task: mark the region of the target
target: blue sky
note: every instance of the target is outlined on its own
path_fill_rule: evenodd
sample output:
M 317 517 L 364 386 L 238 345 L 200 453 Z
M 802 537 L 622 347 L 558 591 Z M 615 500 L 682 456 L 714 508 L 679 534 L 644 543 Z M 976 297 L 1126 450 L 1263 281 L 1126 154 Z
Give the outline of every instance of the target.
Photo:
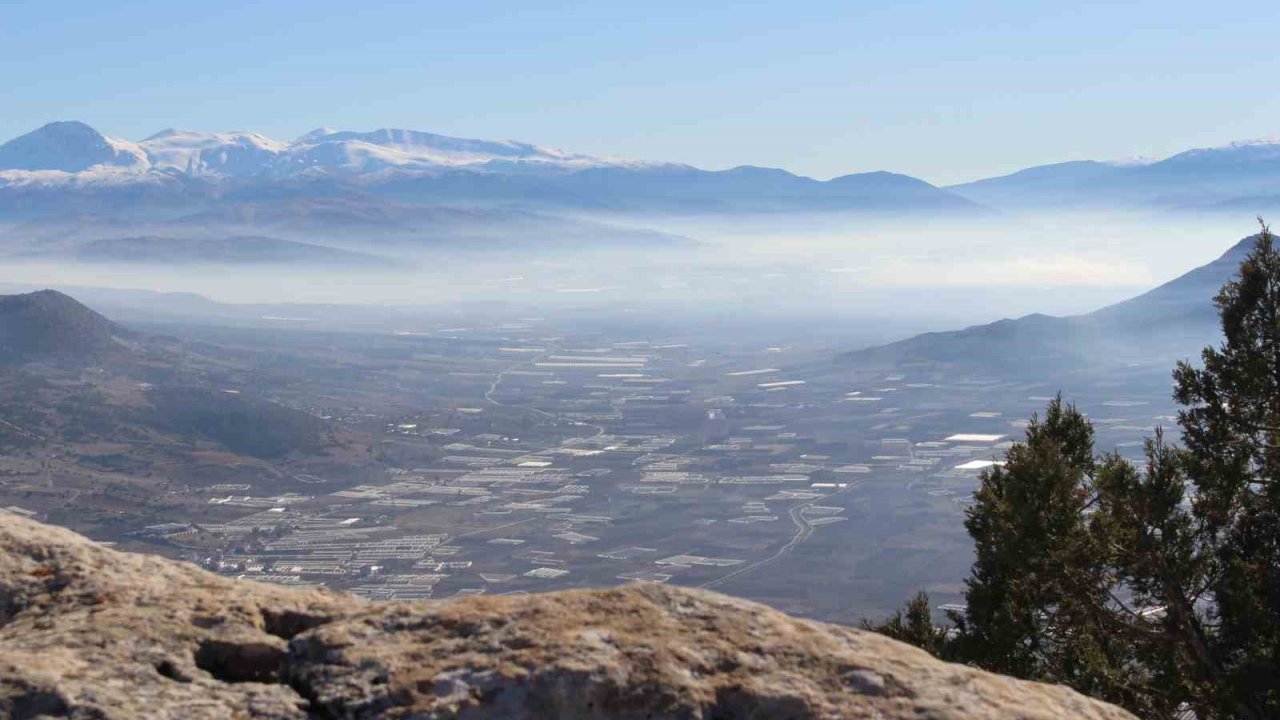
M 1275 2 L 857 2 L 722 2 L 718 0 L 575 3 L 471 0 L 467 2 L 132 2 L 11 0 L 0 7 L 0 138 L 7 139 L 54 119 L 82 119 L 110 135 L 138 139 L 168 126 L 204 130 L 249 129 L 286 139 L 320 126 L 356 129 L 407 127 L 463 136 L 520 139 L 591 153 L 687 162 L 712 169 L 747 164 L 782 167 L 818 178 L 881 168 L 904 172 L 942 184 L 1068 159 L 1166 155 L 1187 148 L 1280 133 L 1280 57 L 1274 52 L 1280 9 Z

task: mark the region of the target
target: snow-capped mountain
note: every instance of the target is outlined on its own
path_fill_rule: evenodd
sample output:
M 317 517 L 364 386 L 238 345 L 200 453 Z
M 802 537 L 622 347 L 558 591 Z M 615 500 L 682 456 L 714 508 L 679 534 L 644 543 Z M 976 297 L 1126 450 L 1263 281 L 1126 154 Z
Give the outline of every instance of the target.
M 1234 142 L 1222 146 L 1193 149 L 1179 153 L 1152 165 L 1161 165 L 1165 167 L 1230 168 L 1246 168 L 1259 165 L 1272 166 L 1280 161 L 1280 137 L 1270 137 L 1251 140 Z
M 364 132 L 316 130 L 288 142 L 250 132 L 207 133 L 167 129 L 136 143 L 106 137 L 83 123 L 52 123 L 0 146 L 0 212 L 25 218 L 72 213 L 150 216 L 196 211 L 221 202 L 254 201 L 266 198 L 377 197 L 412 204 L 512 207 L 577 211 L 711 213 L 799 211 L 981 213 L 974 204 L 916 178 L 885 172 L 863 173 L 822 181 L 775 169 L 746 166 L 712 172 L 687 165 L 593 156 L 523 142 L 467 139 L 399 128 Z
M 644 251 L 690 245 L 690 240 L 645 228 L 633 219 L 654 214 L 731 214 L 832 211 L 874 217 L 971 215 L 986 212 L 972 203 L 918 179 L 888 172 L 862 173 L 821 181 L 777 169 L 743 166 L 714 172 L 682 164 L 645 162 L 587 155 L 522 142 L 466 139 L 398 128 L 364 132 L 317 130 L 286 142 L 250 132 L 210 133 L 168 129 L 136 142 L 109 138 L 83 123 L 52 123 L 0 146 L 0 259 L 155 264 L 248 263 L 331 264 L 357 261 L 351 252 L 379 258 L 384 266 L 418 262 L 424 253 L 542 253 L 604 248 Z M 625 223 L 583 219 L 583 214 L 628 217 Z
M 644 164 L 632 163 L 614 158 L 601 158 L 509 140 L 495 141 L 458 138 L 418 131 L 398 129 L 383 129 L 367 133 L 323 131 L 313 131 L 293 143 L 293 154 L 298 158 L 345 158 L 366 169 L 371 165 L 382 167 L 417 168 L 482 166 L 493 162 L 511 162 L 534 163 L 571 168 Z
M 596 167 L 642 167 L 656 164 L 589 156 L 522 142 L 467 139 L 403 129 L 384 129 L 371 132 L 316 130 L 292 141 L 275 140 L 257 133 L 240 131 L 212 133 L 167 129 L 138 142 L 109 138 L 82 122 L 53 122 L 0 146 L 0 181 L 69 180 L 49 173 L 110 175 L 159 173 L 164 175 L 206 178 L 287 177 L 305 174 L 369 175 L 387 171 L 426 173 L 463 168 L 483 171 L 528 170 L 554 172 Z
M 166 129 L 141 141 L 138 146 L 145 154 L 152 170 L 198 176 L 213 174 L 237 176 L 258 174 L 272 166 L 282 154 L 288 151 L 290 143 L 280 142 L 252 132 L 204 133 L 172 129 Z
M 0 146 L 0 213 L 96 212 L 145 208 L 189 209 L 228 192 L 248 201 L 263 197 L 310 197 L 370 193 L 399 202 L 631 212 L 723 213 L 730 212 L 825 211 L 892 213 L 921 211 L 943 213 L 1046 208 L 1143 209 L 1185 209 L 1274 214 L 1280 210 L 1280 138 L 1189 150 L 1158 161 L 1075 161 L 1029 168 L 1010 174 L 941 189 L 913 177 L 884 172 L 862 173 L 821 181 L 777 169 L 745 166 L 715 172 L 677 163 L 650 162 L 588 155 L 518 141 L 459 138 L 408 129 L 384 129 L 367 132 L 319 129 L 292 140 L 277 140 L 252 132 L 202 132 L 168 129 L 137 142 L 107 137 L 81 122 L 53 122 Z
M 68 173 L 76 173 L 96 168 L 122 168 L 141 172 L 149 169 L 150 164 L 145 152 L 136 144 L 106 137 L 84 123 L 73 121 L 51 122 L 34 131 L 0 145 L 0 170 L 23 172 L 54 171 Z

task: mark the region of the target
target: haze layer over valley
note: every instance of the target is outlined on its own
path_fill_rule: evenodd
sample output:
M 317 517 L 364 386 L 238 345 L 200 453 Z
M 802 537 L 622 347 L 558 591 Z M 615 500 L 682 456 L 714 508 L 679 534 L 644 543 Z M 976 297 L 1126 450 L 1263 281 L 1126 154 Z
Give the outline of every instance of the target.
M 514 301 L 522 305 L 700 315 L 841 316 L 851 344 L 1036 312 L 1067 314 L 1086 312 L 1172 278 L 1223 250 L 1280 196 L 1280 182 L 1270 170 L 1273 144 L 1256 143 L 1193 151 L 1145 165 L 1086 164 L 1088 178 L 1072 163 L 946 188 L 874 168 L 820 182 L 776 169 L 745 167 L 708 171 L 678 163 L 591 156 L 525 142 L 464 139 L 411 130 L 317 131 L 284 141 L 249 132 L 163 131 L 137 141 L 107 137 L 82 122 L 54 122 L 0 145 L 0 283 L 99 287 L 195 292 L 222 302 L 412 305 L 458 301 Z M 1229 208 L 1191 207 L 1180 200 L 1191 193 Z M 1122 181 L 1129 192 L 1108 191 Z

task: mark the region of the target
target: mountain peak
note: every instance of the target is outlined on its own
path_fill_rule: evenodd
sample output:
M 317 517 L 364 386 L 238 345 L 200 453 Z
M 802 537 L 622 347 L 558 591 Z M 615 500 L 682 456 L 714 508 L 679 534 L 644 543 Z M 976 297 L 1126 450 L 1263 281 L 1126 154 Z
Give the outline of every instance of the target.
M 26 134 L 0 145 L 0 170 L 8 170 L 81 172 L 96 166 L 141 167 L 146 165 L 145 155 L 132 143 L 106 137 L 86 123 L 72 120 L 50 122 Z
M 926 181 L 911 176 L 884 170 L 878 170 L 842 175 L 833 178 L 827 182 L 837 185 L 846 185 L 870 183 L 877 183 L 883 186 L 895 186 L 905 188 L 932 188 L 936 187 Z
M 341 132 L 333 128 L 321 127 L 308 132 L 297 138 L 295 142 L 311 142 L 328 135 L 330 135 Z
M 177 128 L 169 127 L 161 130 L 145 138 L 141 142 L 146 142 L 164 139 L 189 132 Z
M 31 133 L 52 134 L 58 134 L 66 136 L 83 136 L 102 137 L 98 131 L 84 122 L 76 120 L 58 120 L 49 122 L 36 129 Z
M 68 295 L 54 290 L 42 290 L 24 294 L 0 296 L 0 363 L 42 359 L 50 357 L 83 358 L 98 356 L 115 346 L 114 337 L 122 331 L 113 323 Z
M 1280 138 L 1272 137 L 1233 142 L 1220 146 L 1192 149 L 1172 156 L 1152 165 L 1157 167 L 1164 166 L 1190 165 L 1199 168 L 1211 167 L 1224 165 L 1228 168 L 1235 168 L 1241 165 L 1258 163 L 1269 165 L 1280 159 Z

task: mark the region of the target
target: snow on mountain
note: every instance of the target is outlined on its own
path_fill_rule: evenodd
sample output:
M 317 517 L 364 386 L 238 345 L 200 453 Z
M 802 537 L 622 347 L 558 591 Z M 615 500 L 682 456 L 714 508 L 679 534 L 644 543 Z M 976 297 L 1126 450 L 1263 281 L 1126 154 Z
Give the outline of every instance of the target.
M 511 207 L 581 211 L 713 213 L 805 211 L 983 213 L 976 205 L 918 179 L 890 173 L 866 173 L 821 181 L 778 169 L 743 166 L 719 172 L 686 165 L 633 161 L 587 155 L 522 142 L 467 139 L 396 128 L 364 132 L 317 130 L 291 141 L 278 141 L 250 132 L 208 133 L 167 129 L 135 144 L 108 140 L 83 124 L 75 124 L 80 143 L 15 141 L 8 165 L 0 162 L 0 213 L 26 219 L 70 213 L 122 214 L 153 219 L 184 211 L 192 212 L 246 199 L 386 198 L 401 202 L 490 208 Z
M 340 131 L 332 128 L 322 127 L 313 130 L 299 137 L 295 142 L 300 143 L 305 143 L 327 135 L 331 135 Z
M 492 154 L 477 151 L 453 150 L 428 144 L 417 145 L 409 143 L 372 142 L 363 137 L 378 135 L 374 133 L 364 134 L 341 132 L 315 138 L 292 145 L 287 153 L 280 158 L 277 170 L 286 175 L 318 168 L 334 172 L 354 174 L 374 173 L 390 169 L 410 171 L 429 171 L 445 168 L 478 166 L 495 158 Z M 389 133 L 407 133 L 411 131 L 382 131 Z
M 0 147 L 0 209 L 23 215 L 75 211 L 103 212 L 115 207 L 143 213 L 162 207 L 170 211 L 217 199 L 228 189 L 299 197 L 371 193 L 403 199 L 470 205 L 514 205 L 581 209 L 695 212 L 751 212 L 814 209 L 883 212 L 911 209 L 944 212 L 977 212 L 975 205 L 917 179 L 888 173 L 863 173 L 823 182 L 777 169 L 745 166 L 722 171 L 707 171 L 686 165 L 634 161 L 587 155 L 523 142 L 470 139 L 402 129 L 385 129 L 368 132 L 317 130 L 291 141 L 279 141 L 251 132 L 209 133 L 168 129 L 135 143 L 110 139 L 81 123 L 54 123 Z
M 166 130 L 139 143 L 155 169 L 192 175 L 248 176 L 269 173 L 278 177 L 317 170 L 350 174 L 369 174 L 390 169 L 420 171 L 483 165 L 495 160 L 509 160 L 569 167 L 586 167 L 609 164 L 608 160 L 512 141 L 492 141 L 465 139 L 403 129 L 384 129 L 366 133 L 322 129 L 311 132 L 292 142 L 278 141 L 250 132 L 212 133 Z
M 1216 166 L 1229 166 L 1250 165 L 1258 163 L 1272 163 L 1280 160 L 1280 138 L 1271 137 L 1251 140 L 1234 142 L 1220 146 L 1194 149 L 1179 153 L 1154 164 L 1169 167 L 1175 166 L 1208 164 Z
M 201 132 L 167 129 L 136 143 L 109 138 L 80 122 L 56 122 L 0 146 L 0 185 L 81 184 L 88 182 L 123 182 L 139 176 L 197 177 L 210 179 L 265 176 L 277 178 L 321 174 L 372 176 L 388 173 L 426 173 L 463 168 L 487 172 L 556 172 L 601 167 L 647 168 L 663 165 L 592 156 L 510 140 L 496 141 L 460 138 L 404 129 L 382 129 L 366 133 L 318 129 L 292 141 L 278 141 L 253 132 Z
M 206 175 L 212 173 L 236 176 L 258 174 L 271 166 L 279 156 L 289 149 L 289 143 L 273 140 L 253 132 L 204 133 L 172 129 L 167 129 L 149 137 L 138 144 L 150 161 L 152 169 L 195 176 Z
M 150 167 L 146 155 L 135 143 L 106 137 L 88 125 L 74 121 L 60 121 L 49 123 L 33 131 L 0 145 L 0 171 L 25 171 L 29 172 L 52 171 L 71 173 L 83 172 L 100 166 L 111 168 L 127 168 L 142 173 Z
M 313 145 L 334 143 L 372 145 L 396 152 L 402 162 L 416 161 L 444 165 L 466 165 L 479 164 L 495 160 L 513 160 L 589 166 L 604 164 L 614 164 L 619 161 L 594 157 L 510 140 L 494 141 L 459 138 L 418 131 L 398 129 L 382 129 L 368 133 L 338 132 L 308 137 L 307 142 Z
M 565 171 L 601 167 L 654 167 L 662 164 L 592 156 L 510 140 L 496 141 L 460 138 L 404 129 L 382 129 L 370 132 L 335 131 L 322 129 L 310 132 L 293 142 L 277 161 L 275 173 L 285 175 L 321 171 L 349 174 L 372 174 L 386 172 L 428 172 L 461 168 L 493 172 L 526 172 Z

